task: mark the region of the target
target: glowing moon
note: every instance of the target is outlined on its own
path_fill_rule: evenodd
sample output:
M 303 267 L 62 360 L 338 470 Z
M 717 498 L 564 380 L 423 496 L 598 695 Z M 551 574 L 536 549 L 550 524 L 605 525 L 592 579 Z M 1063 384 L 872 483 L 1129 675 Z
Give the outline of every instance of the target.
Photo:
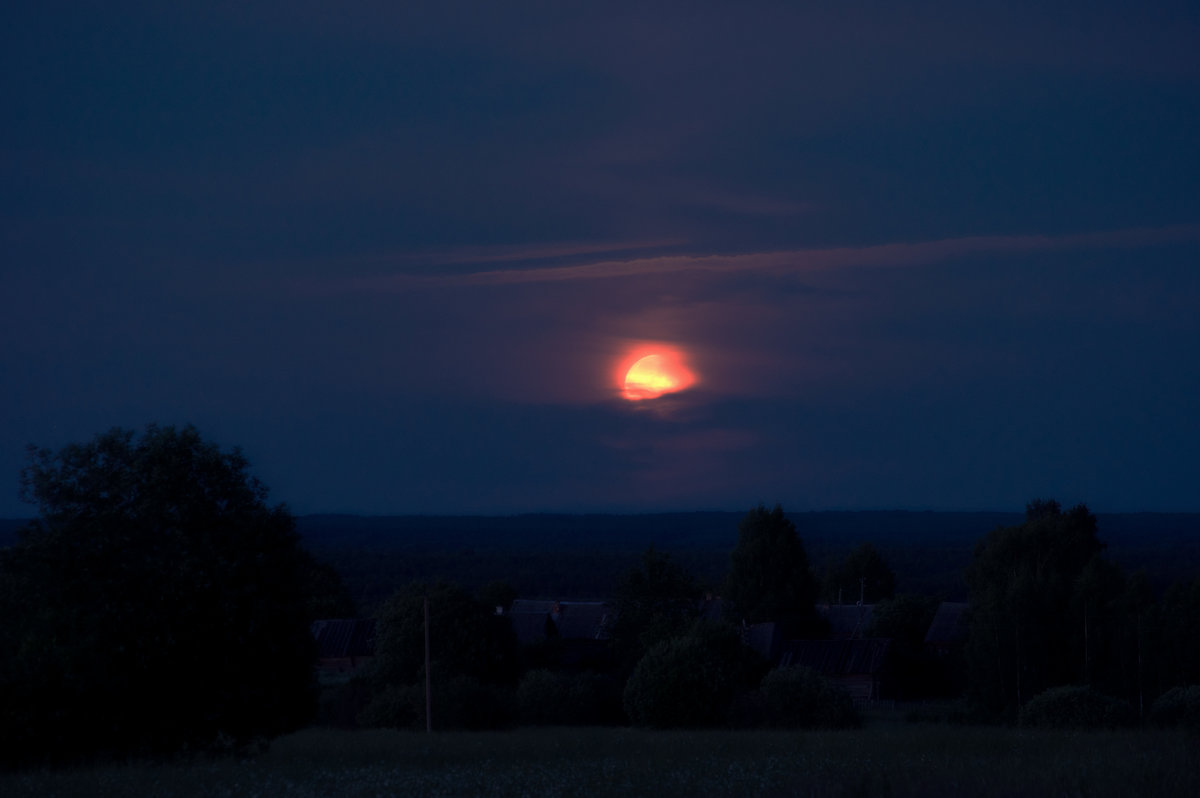
M 625 372 L 622 384 L 622 394 L 624 398 L 634 401 L 656 398 L 666 394 L 684 390 L 696 383 L 696 377 L 685 363 L 681 354 L 675 351 L 665 350 L 652 352 L 637 359 Z

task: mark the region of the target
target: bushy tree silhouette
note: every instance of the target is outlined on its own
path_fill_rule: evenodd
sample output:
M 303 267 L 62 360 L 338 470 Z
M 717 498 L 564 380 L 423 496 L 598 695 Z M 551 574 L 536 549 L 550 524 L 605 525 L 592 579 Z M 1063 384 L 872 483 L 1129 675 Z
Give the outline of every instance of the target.
M 882 556 L 870 542 L 860 545 L 846 556 L 844 560 L 832 569 L 826 577 L 823 593 L 824 600 L 830 603 L 855 603 L 861 600 L 867 604 L 873 604 L 892 597 L 895 593 L 895 576 Z
M 196 429 L 150 426 L 139 436 L 120 428 L 56 452 L 32 448 L 21 481 L 23 498 L 38 505 L 40 516 L 0 560 L 2 614 L 8 644 L 0 652 L 0 756 L 10 761 L 50 761 L 102 754 L 154 753 L 223 741 L 237 743 L 290 730 L 308 720 L 313 709 L 312 644 L 304 577 L 312 562 L 299 547 L 291 516 L 283 506 L 267 506 L 267 489 L 248 473 L 248 462 L 237 449 L 227 453 L 201 438 Z
M 729 603 L 729 617 L 736 622 L 755 623 L 769 621 L 784 623 L 792 634 L 801 635 L 810 633 L 819 627 L 814 606 L 819 591 L 805 549 L 791 521 L 787 519 L 779 505 L 770 510 L 760 505 L 748 512 L 739 524 L 737 543 L 731 554 L 730 567 L 723 596 Z
M 618 582 L 614 593 L 613 604 L 615 618 L 610 631 L 618 664 L 622 672 L 628 674 L 647 651 L 661 641 L 684 634 L 698 616 L 698 601 L 701 591 L 694 579 L 683 567 L 671 560 L 669 556 L 650 547 L 643 554 L 642 563 L 626 572 Z
M 1055 501 L 1031 501 L 1023 525 L 995 529 L 977 544 L 967 575 L 971 603 L 970 630 L 967 651 L 972 696 L 992 709 L 1013 711 L 1025 701 L 1048 688 L 1085 680 L 1086 652 L 1073 643 L 1086 618 L 1069 612 L 1080 585 L 1089 582 L 1081 577 L 1097 568 L 1093 563 L 1104 547 L 1098 539 L 1096 519 L 1083 504 L 1064 513 Z

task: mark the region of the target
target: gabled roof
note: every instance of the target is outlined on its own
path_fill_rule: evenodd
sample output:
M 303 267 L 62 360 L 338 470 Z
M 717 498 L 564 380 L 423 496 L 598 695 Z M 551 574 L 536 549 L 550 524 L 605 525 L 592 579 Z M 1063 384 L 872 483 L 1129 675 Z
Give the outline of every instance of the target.
M 791 640 L 786 644 L 780 662 L 780 667 L 803 666 L 811 668 L 826 676 L 845 676 L 857 674 L 876 674 L 882 667 L 892 640 L 885 638 L 869 638 L 849 640 Z
M 331 619 L 314 621 L 310 628 L 313 637 L 317 644 L 319 659 L 337 659 L 374 656 L 374 646 L 375 619 Z
M 951 644 L 963 641 L 967 635 L 966 613 L 969 606 L 968 603 L 942 602 L 938 607 L 925 638 L 926 644 Z
M 608 639 L 607 628 L 612 609 L 604 602 L 594 601 L 564 601 L 516 599 L 508 613 L 518 640 L 523 643 L 534 642 L 545 637 L 547 617 L 552 621 L 561 640 L 599 640 Z

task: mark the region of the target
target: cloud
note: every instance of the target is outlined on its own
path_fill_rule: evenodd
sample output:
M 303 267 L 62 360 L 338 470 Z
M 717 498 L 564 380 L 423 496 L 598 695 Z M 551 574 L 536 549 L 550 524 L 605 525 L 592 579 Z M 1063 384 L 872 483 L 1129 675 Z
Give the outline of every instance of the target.
M 1200 240 L 1200 223 L 1152 228 L 1139 228 L 1060 235 L 1017 235 L 971 236 L 907 243 L 888 243 L 857 247 L 839 247 L 725 254 L 678 254 L 607 258 L 589 262 L 546 266 L 498 267 L 508 261 L 535 261 L 570 255 L 582 255 L 666 244 L 576 245 L 489 250 L 479 249 L 456 255 L 443 253 L 427 256 L 425 263 L 445 265 L 477 263 L 497 265 L 497 268 L 442 274 L 401 274 L 357 279 L 354 285 L 364 290 L 402 290 L 421 285 L 456 286 L 493 286 L 634 278 L 690 272 L 723 274 L 758 273 L 788 276 L 864 268 L 916 266 L 978 255 L 1114 248 L 1132 248 Z M 413 258 L 404 255 L 395 262 Z

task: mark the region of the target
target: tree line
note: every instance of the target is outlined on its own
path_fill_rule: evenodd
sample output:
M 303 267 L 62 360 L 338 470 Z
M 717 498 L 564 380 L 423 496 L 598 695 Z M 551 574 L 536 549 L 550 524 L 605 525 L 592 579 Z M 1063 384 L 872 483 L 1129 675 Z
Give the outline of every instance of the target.
M 436 727 L 494 728 L 517 723 L 633 723 L 646 726 L 846 726 L 860 721 L 849 698 L 814 670 L 774 667 L 744 643 L 748 625 L 774 622 L 788 639 L 825 636 L 817 602 L 860 601 L 875 607 L 868 635 L 892 639 L 897 683 L 912 696 L 961 688 L 965 716 L 990 719 L 1076 718 L 1109 723 L 1146 717 L 1167 699 L 1157 717 L 1200 720 L 1200 645 L 1200 577 L 1156 595 L 1142 573 L 1127 574 L 1106 559 L 1094 516 L 1083 505 L 1065 511 L 1054 501 L 1032 501 L 1019 525 L 998 528 L 978 542 L 967 576 L 970 593 L 969 632 L 960 660 L 935 662 L 921 644 L 939 597 L 895 595 L 895 577 L 874 547 L 865 543 L 818 579 L 795 527 L 780 508 L 754 507 L 741 519 L 723 582 L 704 586 L 668 554 L 651 549 L 613 585 L 607 641 L 572 659 L 551 628 L 537 644 L 520 645 L 507 618 L 494 613 L 516 596 L 504 582 L 471 592 L 447 582 L 414 582 L 392 596 L 376 611 L 376 655 L 370 669 L 346 683 L 322 689 L 315 679 L 312 619 L 353 616 L 353 605 L 336 572 L 303 550 L 287 507 L 271 504 L 240 450 L 223 451 L 190 428 L 149 426 L 140 434 L 118 429 L 57 451 L 30 449 L 21 492 L 40 512 L 0 560 L 0 762 L 53 764 L 101 756 L 166 755 L 183 750 L 244 750 L 317 719 L 340 725 L 421 727 L 426 723 L 424 684 L 433 683 Z M 426 601 L 434 630 L 427 674 L 424 644 Z M 721 613 L 703 598 L 719 592 Z

